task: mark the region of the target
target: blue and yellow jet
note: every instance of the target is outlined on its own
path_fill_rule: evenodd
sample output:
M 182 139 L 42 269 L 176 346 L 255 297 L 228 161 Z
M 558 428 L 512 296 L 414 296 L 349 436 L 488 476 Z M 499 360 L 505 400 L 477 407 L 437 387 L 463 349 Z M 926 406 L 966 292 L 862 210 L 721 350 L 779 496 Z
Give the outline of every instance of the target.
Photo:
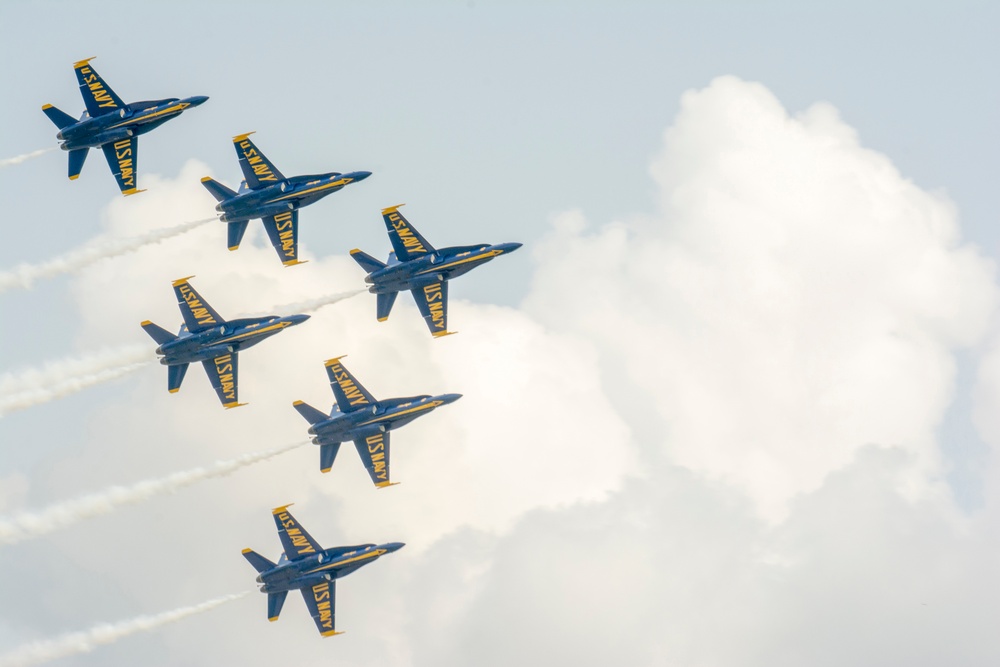
M 447 282 L 500 255 L 512 252 L 521 247 L 521 243 L 484 244 L 436 249 L 399 213 L 399 205 L 381 210 L 393 250 L 385 264 L 358 249 L 350 250 L 353 259 L 368 273 L 364 281 L 370 285 L 368 291 L 377 295 L 377 320 L 386 321 L 399 291 L 410 290 L 433 336 L 438 337 L 455 333 L 447 331 Z
M 395 552 L 405 545 L 399 542 L 336 547 L 324 550 L 306 531 L 288 511 L 288 505 L 271 510 L 284 551 L 276 564 L 248 548 L 241 552 L 258 573 L 257 583 L 261 584 L 260 591 L 268 596 L 268 621 L 277 621 L 288 592 L 296 589 L 300 590 L 321 635 L 325 637 L 343 633 L 335 631 L 335 610 L 336 580 L 374 561 L 384 554 Z
M 168 389 L 170 393 L 178 392 L 190 363 L 201 361 L 223 406 L 227 409 L 246 405 L 238 402 L 238 352 L 253 346 L 265 339 L 309 319 L 309 315 L 300 314 L 282 317 L 274 316 L 225 320 L 196 292 L 189 282 L 191 276 L 172 282 L 172 284 L 184 322 L 176 336 L 148 320 L 141 323 L 143 330 L 158 343 L 155 354 L 162 355 L 159 362 L 168 367 Z
M 443 405 L 447 405 L 461 398 L 461 394 L 426 395 L 378 400 L 371 395 L 341 363 L 342 356 L 326 361 L 325 366 L 336 401 L 330 416 L 302 401 L 294 401 L 293 406 L 311 425 L 307 432 L 314 437 L 312 442 L 320 446 L 320 469 L 325 473 L 330 471 L 342 442 L 352 440 L 375 486 L 381 488 L 396 484 L 390 481 L 389 454 L 389 431 L 409 423 Z
M 69 152 L 69 179 L 74 180 L 79 177 L 90 148 L 101 147 L 123 195 L 131 195 L 142 191 L 137 188 L 137 138 L 179 115 L 187 109 L 201 104 L 208 100 L 208 96 L 196 96 L 183 99 L 171 98 L 125 104 L 89 64 L 93 57 L 75 63 L 74 68 L 86 108 L 78 121 L 50 104 L 42 106 L 43 113 L 60 129 L 56 136 L 61 142 L 60 148 Z
M 233 142 L 245 180 L 241 184 L 239 191 L 235 192 L 209 177 L 202 178 L 203 185 L 219 201 L 215 209 L 222 214 L 220 219 L 228 224 L 228 246 L 231 251 L 238 249 L 249 221 L 261 217 L 270 240 L 283 264 L 287 267 L 301 263 L 298 259 L 298 210 L 352 183 L 358 182 L 370 176 L 371 172 L 363 171 L 344 173 L 335 172 L 286 178 L 248 137 L 252 132 L 234 137 Z

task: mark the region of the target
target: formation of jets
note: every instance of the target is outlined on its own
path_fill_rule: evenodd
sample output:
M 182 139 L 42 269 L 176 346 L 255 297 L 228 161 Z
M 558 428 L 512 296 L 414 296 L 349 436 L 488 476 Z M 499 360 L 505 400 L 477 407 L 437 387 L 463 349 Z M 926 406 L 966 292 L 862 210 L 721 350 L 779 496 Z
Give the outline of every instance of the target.
M 284 267 L 304 264 L 298 253 L 298 210 L 371 175 L 369 171 L 335 172 L 286 178 L 245 133 L 232 138 L 244 179 L 236 191 L 207 176 L 200 181 L 217 202 L 216 210 L 227 227 L 228 250 L 238 250 L 250 220 L 261 219 L 270 241 Z M 364 270 L 368 291 L 376 295 L 376 319 L 386 321 L 400 291 L 410 291 L 433 337 L 451 335 L 448 329 L 448 282 L 480 265 L 519 248 L 521 243 L 482 244 L 435 249 L 401 213 L 398 205 L 381 210 L 392 249 L 385 264 L 356 248 L 349 253 Z M 140 326 L 157 344 L 155 352 L 167 369 L 167 391 L 178 393 L 190 363 L 201 362 L 224 408 L 239 408 L 238 383 L 239 352 L 309 319 L 309 315 L 271 316 L 224 320 L 192 286 L 188 276 L 172 283 L 183 321 L 176 335 L 146 319 Z M 123 195 L 140 193 L 137 182 L 137 137 L 209 99 L 204 96 L 124 103 L 86 60 L 73 64 L 86 109 L 78 120 L 46 103 L 41 109 L 58 128 L 57 138 L 69 157 L 69 179 L 78 178 L 90 148 L 101 147 Z M 336 403 L 329 415 L 299 400 L 292 405 L 309 423 L 308 433 L 320 450 L 320 471 L 329 473 L 342 443 L 352 441 L 375 487 L 384 488 L 398 483 L 391 481 L 389 432 L 460 398 L 462 394 L 425 395 L 377 400 L 345 367 L 340 356 L 324 362 Z M 336 580 L 405 545 L 398 542 L 322 548 L 289 513 L 286 505 L 272 510 L 283 552 L 276 563 L 247 548 L 242 554 L 257 571 L 261 592 L 267 594 L 268 619 L 276 621 L 289 590 L 300 590 L 321 635 L 334 636 Z

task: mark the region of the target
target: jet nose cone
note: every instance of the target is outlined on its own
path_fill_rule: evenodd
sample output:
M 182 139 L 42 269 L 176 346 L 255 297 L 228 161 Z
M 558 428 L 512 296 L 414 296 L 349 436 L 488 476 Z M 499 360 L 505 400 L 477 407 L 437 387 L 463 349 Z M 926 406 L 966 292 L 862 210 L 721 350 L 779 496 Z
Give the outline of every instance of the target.
M 360 181 L 365 179 L 369 177 L 372 172 L 366 171 L 353 172 L 352 177 L 354 181 Z
M 382 546 L 390 553 L 397 551 L 406 545 L 405 543 L 399 542 L 394 542 L 388 543 Z
M 207 96 L 196 96 L 188 98 L 188 102 L 193 106 L 199 106 L 205 102 L 210 98 Z
M 301 314 L 297 314 L 286 317 L 285 320 L 291 322 L 293 326 L 304 322 L 310 318 L 310 315 Z
M 524 245 L 521 243 L 503 243 L 505 244 L 500 244 L 496 247 L 504 253 L 509 253 L 515 251 Z
M 438 398 L 445 404 L 449 404 L 454 402 L 461 398 L 463 394 L 454 393 L 442 395 Z

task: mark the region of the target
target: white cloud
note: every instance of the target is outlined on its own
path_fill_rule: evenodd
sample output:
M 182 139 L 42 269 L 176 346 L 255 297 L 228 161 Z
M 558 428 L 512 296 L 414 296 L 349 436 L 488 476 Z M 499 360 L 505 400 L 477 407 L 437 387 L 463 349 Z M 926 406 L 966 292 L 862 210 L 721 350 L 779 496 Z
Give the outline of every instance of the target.
M 993 264 L 960 242 L 955 207 L 942 196 L 929 194 L 902 177 L 886 157 L 859 145 L 855 132 L 825 103 L 792 118 L 765 87 L 724 76 L 703 90 L 688 92 L 651 171 L 660 191 L 661 214 L 654 218 L 611 224 L 589 232 L 580 213 L 563 214 L 536 252 L 541 264 L 526 308 L 537 318 L 558 331 L 571 331 L 597 341 L 617 380 L 647 394 L 658 415 L 654 432 L 669 460 L 744 488 L 764 515 L 779 520 L 796 494 L 817 489 L 827 474 L 848 464 L 858 449 L 872 443 L 903 448 L 915 455 L 913 466 L 898 482 L 916 493 L 939 468 L 934 432 L 951 398 L 954 373 L 953 349 L 979 341 L 996 304 Z
M 267 624 L 260 594 L 191 623 L 169 628 L 116 655 L 135 663 L 154 644 L 166 663 L 310 663 L 335 657 L 346 664 L 609 664 L 760 665 L 995 664 L 1000 648 L 989 629 L 997 552 L 995 502 L 976 517 L 961 516 L 939 486 L 935 430 L 954 393 L 954 350 L 981 342 L 996 305 L 993 267 L 962 242 L 953 205 L 903 179 L 888 159 L 860 146 L 854 131 L 822 103 L 792 118 L 764 87 L 725 77 L 686 96 L 653 169 L 662 208 L 656 216 L 589 229 L 582 213 L 562 213 L 535 252 L 538 262 L 531 293 L 520 311 L 456 300 L 450 318 L 459 335 L 433 341 L 405 294 L 389 322 L 375 323 L 373 296 L 360 295 L 321 309 L 309 320 L 241 356 L 241 409 L 224 412 L 199 369 L 192 369 L 180 394 L 167 395 L 163 368 L 142 370 L 127 397 L 95 409 L 79 438 L 29 489 L 36 504 L 294 441 L 307 427 L 290 405 L 297 398 L 325 408 L 332 400 L 321 361 L 347 353 L 346 363 L 377 397 L 458 391 L 464 398 L 393 434 L 393 475 L 402 485 L 376 492 L 352 449 L 344 447 L 331 475 L 320 475 L 316 448 L 303 448 L 226 478 L 104 517 L 15 549 L 19 578 L 0 580 L 0 597 L 29 600 L 0 637 L 81 627 L 79 599 L 96 618 L 123 617 L 249 586 L 254 574 L 237 553 L 243 546 L 277 555 L 269 507 L 295 501 L 294 513 L 324 545 L 400 539 L 409 545 L 338 585 L 337 624 L 349 634 L 321 641 L 298 598 L 289 599 L 278 625 Z M 363 274 L 346 256 L 315 258 L 302 268 L 282 269 L 256 226 L 238 253 L 227 253 L 222 226 L 208 225 L 166 244 L 88 268 L 74 284 L 81 346 L 145 342 L 137 322 L 149 318 L 169 328 L 179 321 L 168 282 L 185 274 L 224 316 L 351 290 Z M 108 208 L 108 235 L 128 236 L 203 216 L 213 203 L 196 183 L 206 168 L 189 162 L 177 180 L 148 178 L 149 192 Z M 310 229 L 331 201 L 302 215 L 306 258 Z M 41 577 L 61 596 L 34 596 Z M 482 269 L 503 280 L 503 260 Z M 991 396 L 991 373 L 984 375 L 981 401 Z

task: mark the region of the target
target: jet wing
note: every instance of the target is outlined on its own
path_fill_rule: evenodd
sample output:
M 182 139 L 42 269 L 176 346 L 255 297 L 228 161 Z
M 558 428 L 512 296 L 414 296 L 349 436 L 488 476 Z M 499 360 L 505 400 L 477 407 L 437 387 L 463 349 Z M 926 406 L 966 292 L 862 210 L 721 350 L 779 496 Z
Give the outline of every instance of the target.
M 342 412 L 350 412 L 375 406 L 378 402 L 373 396 L 344 366 L 340 361 L 343 357 L 326 360 L 325 365 L 338 408 Z
M 263 217 L 263 223 L 272 245 L 285 266 L 290 266 L 301 263 L 298 259 L 297 252 L 298 210 L 293 210 L 274 216 Z
M 197 292 L 189 282 L 190 276 L 174 281 L 172 284 L 183 319 L 188 331 L 192 333 L 197 333 L 214 326 L 218 326 L 226 322 Z
M 435 251 L 434 247 L 414 228 L 398 210 L 398 205 L 381 210 L 383 217 L 394 252 L 401 262 L 415 259 Z
M 249 189 L 257 189 L 278 183 L 286 179 L 273 164 L 254 144 L 249 138 L 250 133 L 234 136 L 233 142 L 239 161 L 240 166 Z
M 426 322 L 431 333 L 436 337 L 448 335 L 447 326 L 447 305 L 448 285 L 447 281 L 440 281 L 420 288 L 411 290 L 417 306 Z
M 363 438 L 354 439 L 355 446 L 375 486 L 380 488 L 392 485 L 390 481 L 389 458 L 389 431 L 383 433 L 379 433 Z
M 324 549 L 308 533 L 287 510 L 288 505 L 273 509 L 272 512 L 279 536 L 286 558 L 294 560 L 319 553 Z
M 104 81 L 101 76 L 89 65 L 91 58 L 74 63 L 74 68 L 87 112 L 91 117 L 95 117 L 128 108 L 127 106 Z
M 137 189 L 136 183 L 137 169 L 137 136 L 102 145 L 102 148 L 111 171 L 117 180 L 121 193 L 127 196 L 143 191 Z
M 335 579 L 327 582 L 321 582 L 311 586 L 304 587 L 300 589 L 306 604 L 321 636 L 327 637 L 342 633 L 336 632 L 334 624 L 335 616 L 335 600 L 336 584 Z
M 238 374 L 238 356 L 236 352 L 232 352 L 202 362 L 212 384 L 224 407 L 228 409 L 245 405 L 238 402 L 237 394 Z

